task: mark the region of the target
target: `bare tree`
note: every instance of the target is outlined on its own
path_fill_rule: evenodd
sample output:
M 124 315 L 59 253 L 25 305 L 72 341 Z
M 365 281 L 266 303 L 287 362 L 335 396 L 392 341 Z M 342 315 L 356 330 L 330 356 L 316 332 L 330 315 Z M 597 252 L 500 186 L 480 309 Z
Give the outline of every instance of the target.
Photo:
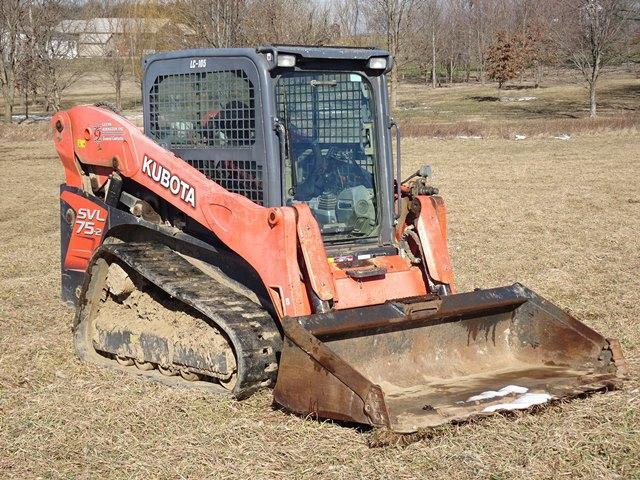
M 244 23 L 247 13 L 248 2 L 244 0 L 178 0 L 177 5 L 178 17 L 180 21 L 188 26 L 198 34 L 200 46 L 223 48 L 237 46 L 245 43 L 245 36 L 243 30 Z
M 23 41 L 23 36 L 21 30 L 22 23 L 25 15 L 25 0 L 2 0 L 0 3 L 0 84 L 4 105 L 4 120 L 7 124 L 12 122 L 13 109 L 16 101 L 17 73 L 19 66 L 21 50 L 21 44 Z
M 128 67 L 130 60 L 130 54 L 128 41 L 135 33 L 135 27 L 136 21 L 127 15 L 131 12 L 125 9 L 123 17 L 107 18 L 106 22 L 109 33 L 109 39 L 104 48 L 104 66 L 111 80 L 115 94 L 115 104 L 120 110 L 122 107 L 122 87 L 128 72 Z
M 435 89 L 437 82 L 437 74 L 438 60 L 441 50 L 442 12 L 443 0 L 423 0 L 415 3 L 408 20 L 408 23 L 402 34 L 404 45 L 403 60 L 402 64 L 413 64 L 424 72 L 426 83 L 431 83 Z
M 555 27 L 555 36 L 559 46 L 579 71 L 588 86 L 589 94 L 589 111 L 590 117 L 597 117 L 597 105 L 596 86 L 603 67 L 615 57 L 627 17 L 627 11 L 629 7 L 624 0 L 568 0 L 562 4 L 557 16 L 553 20 Z
M 367 0 L 333 0 L 332 5 L 333 15 L 339 28 L 339 34 L 341 38 L 341 43 L 346 43 L 350 45 L 361 46 L 364 39 L 362 34 L 365 29 L 365 24 L 363 12 L 363 7 Z
M 485 80 L 485 54 L 487 47 L 490 34 L 487 24 L 489 15 L 486 7 L 486 3 L 481 0 L 471 0 L 471 17 L 469 23 L 475 38 L 475 50 L 476 62 L 479 73 L 479 80 L 483 85 Z
M 476 37 L 473 31 L 472 26 L 473 10 L 474 6 L 472 1 L 468 0 L 448 0 L 447 13 L 451 17 L 448 23 L 447 36 L 456 40 L 445 43 L 445 49 L 452 65 L 452 59 L 458 57 L 464 64 L 464 81 L 469 83 L 471 76 L 471 72 L 476 54 L 475 43 Z M 450 79 L 453 73 L 453 66 L 451 65 Z
M 28 2 L 27 11 L 23 24 L 24 35 L 26 40 L 27 60 L 22 70 L 25 84 L 22 88 L 24 94 L 28 94 L 28 89 L 32 88 L 44 98 L 46 111 L 61 109 L 62 93 L 87 73 L 84 64 L 76 59 L 77 53 L 77 47 L 70 25 L 63 20 L 75 5 L 73 1 L 63 0 L 32 0 Z
M 126 26 L 122 29 L 121 38 L 122 47 L 130 63 L 130 69 L 136 82 L 141 86 L 143 73 L 142 62 L 144 57 L 154 52 L 193 47 L 194 31 L 182 21 L 181 11 L 175 7 L 171 8 L 167 5 L 159 5 L 155 0 L 143 0 L 133 3 L 127 12 L 128 18 Z M 202 39 L 198 37 L 198 42 Z
M 20 34 L 21 40 L 19 44 L 20 49 L 19 60 L 15 72 L 15 80 L 16 90 L 20 92 L 24 100 L 25 120 L 29 118 L 29 97 L 35 98 L 37 94 L 37 79 L 35 73 L 39 66 L 37 59 L 37 46 L 33 37 L 31 25 L 33 18 L 31 10 L 32 5 L 30 3 L 26 6 L 27 12 L 25 16 L 28 24 L 20 26 Z
M 329 4 L 302 2 L 298 0 L 253 0 L 248 6 L 247 14 L 244 22 L 246 34 L 246 45 L 256 45 L 266 43 L 279 43 L 321 45 L 331 43 L 339 35 L 338 26 L 333 23 Z
M 325 44 L 340 33 L 333 26 L 329 3 L 303 2 L 296 0 L 205 0 L 178 0 L 176 21 L 183 23 L 196 33 L 195 41 L 193 46 L 222 47 L 254 46 L 258 44 L 265 43 Z
M 420 19 L 420 25 L 417 31 L 421 33 L 424 41 L 422 50 L 426 53 L 425 58 L 430 58 L 430 75 L 432 87 L 436 88 L 438 82 L 437 77 L 437 65 L 438 67 L 437 55 L 439 52 L 440 35 L 442 28 L 442 4 L 441 0 L 424 0 L 418 4 L 417 11 L 417 15 Z
M 122 107 L 122 85 L 126 75 L 128 60 L 128 52 L 125 39 L 122 37 L 120 38 L 115 38 L 112 46 L 110 46 L 105 57 L 105 64 L 115 90 L 115 104 L 120 110 Z
M 384 36 L 386 47 L 394 57 L 396 63 L 390 73 L 390 100 L 392 108 L 397 108 L 397 97 L 398 71 L 404 62 L 406 52 L 405 48 L 413 37 L 409 32 L 411 24 L 411 15 L 415 12 L 416 0 L 371 0 L 366 4 L 367 24 L 374 30 Z

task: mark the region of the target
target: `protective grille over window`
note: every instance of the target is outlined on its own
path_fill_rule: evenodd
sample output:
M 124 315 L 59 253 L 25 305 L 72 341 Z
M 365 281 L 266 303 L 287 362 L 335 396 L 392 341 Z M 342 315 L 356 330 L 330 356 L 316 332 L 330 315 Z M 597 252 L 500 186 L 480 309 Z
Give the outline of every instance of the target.
M 250 149 L 255 141 L 255 93 L 253 84 L 243 70 L 223 70 L 211 72 L 192 72 L 157 76 L 149 90 L 149 134 L 159 143 L 169 149 L 220 149 L 228 151 L 229 160 L 197 159 L 189 158 L 192 154 L 183 154 L 185 161 L 229 191 L 240 194 L 259 204 L 263 204 L 262 167 L 255 161 L 233 159 L 234 151 Z M 203 152 L 194 156 L 208 156 Z
M 364 84 L 361 76 L 355 73 L 298 72 L 294 75 L 280 77 L 277 86 L 278 115 L 292 128 L 291 136 L 295 144 L 296 138 L 316 141 L 321 148 L 339 144 L 342 151 L 362 167 L 373 173 L 372 157 L 363 157 L 355 153 L 363 147 L 363 135 L 372 134 L 371 130 L 365 131 L 366 125 L 372 125 L 369 91 Z
M 255 161 L 245 161 L 225 160 L 221 161 L 205 160 L 191 160 L 187 162 L 227 190 L 231 192 L 240 194 L 261 205 L 263 205 L 262 166 L 257 165 Z
M 254 86 L 243 70 L 226 70 L 211 72 L 196 72 L 181 74 L 161 75 L 156 78 L 150 90 L 149 116 L 150 134 L 156 141 L 171 148 L 194 148 L 199 149 L 216 148 L 250 148 L 255 140 Z
M 318 222 L 323 239 L 327 242 L 376 237 L 381 225 L 378 210 L 378 193 L 376 185 L 376 137 L 375 106 L 371 84 L 366 77 L 356 72 L 304 71 L 292 71 L 281 75 L 276 84 L 278 115 L 285 127 L 286 139 L 286 159 L 283 163 L 285 203 L 305 202 Z
M 338 73 L 334 74 L 326 73 L 319 75 L 313 72 L 307 74 L 280 78 L 278 93 L 278 100 L 282 116 L 288 116 L 287 120 L 296 126 L 300 134 L 309 138 L 317 138 L 320 143 L 358 143 L 361 136 L 361 125 L 363 121 L 362 103 L 364 99 L 362 81 L 352 81 L 361 77 L 346 73 Z

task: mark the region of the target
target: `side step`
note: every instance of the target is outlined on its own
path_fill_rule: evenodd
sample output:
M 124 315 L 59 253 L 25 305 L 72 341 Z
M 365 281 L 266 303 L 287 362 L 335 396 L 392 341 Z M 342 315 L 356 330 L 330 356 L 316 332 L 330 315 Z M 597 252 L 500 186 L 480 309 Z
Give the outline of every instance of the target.
M 512 286 L 439 297 L 435 296 L 391 302 L 381 305 L 285 319 L 283 325 L 287 339 L 282 352 L 278 381 L 274 394 L 277 402 L 295 412 L 388 428 L 399 433 L 411 433 L 423 428 L 493 413 L 500 410 L 523 409 L 555 399 L 568 398 L 591 391 L 613 389 L 620 385 L 624 371 L 624 361 L 617 341 L 607 339 L 519 283 Z

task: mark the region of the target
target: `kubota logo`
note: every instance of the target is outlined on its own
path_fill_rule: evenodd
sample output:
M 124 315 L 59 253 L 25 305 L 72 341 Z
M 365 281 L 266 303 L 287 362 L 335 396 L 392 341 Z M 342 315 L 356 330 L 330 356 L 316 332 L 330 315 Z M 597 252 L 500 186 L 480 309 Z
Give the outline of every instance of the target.
M 195 191 L 193 187 L 172 173 L 167 169 L 145 154 L 143 161 L 142 172 L 146 174 L 153 180 L 170 191 L 173 195 L 178 196 L 185 202 L 195 208 Z

